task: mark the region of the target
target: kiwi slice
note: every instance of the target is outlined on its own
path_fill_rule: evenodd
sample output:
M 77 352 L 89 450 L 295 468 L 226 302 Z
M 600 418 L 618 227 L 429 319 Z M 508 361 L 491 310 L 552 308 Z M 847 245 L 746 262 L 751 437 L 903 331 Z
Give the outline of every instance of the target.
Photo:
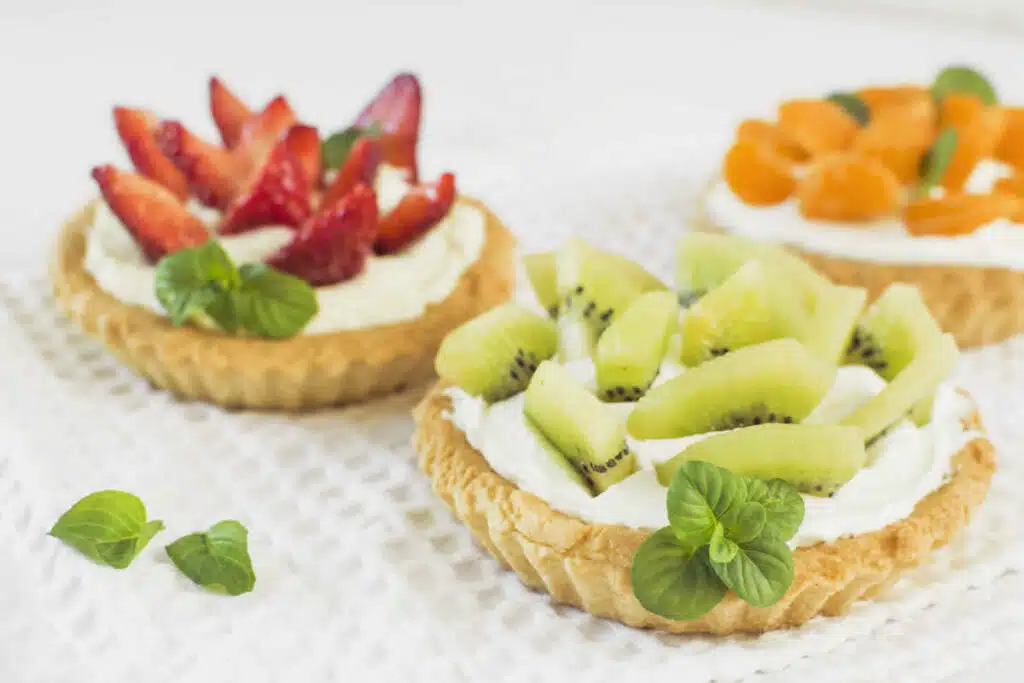
M 559 308 L 559 299 L 556 282 L 555 261 L 555 254 L 550 253 L 542 253 L 530 254 L 523 257 L 523 265 L 535 296 L 540 304 L 545 308 L 552 317 L 557 316 Z
M 571 480 L 577 484 L 593 497 L 595 493 L 590 479 L 574 466 L 558 448 L 549 440 L 544 435 L 531 421 L 527 420 L 526 423 L 538 443 L 551 459 L 555 463 L 562 469 Z
M 483 397 L 488 402 L 498 401 L 525 390 L 538 364 L 554 355 L 558 342 L 556 326 L 552 321 L 510 302 L 491 310 L 465 323 L 448 334 L 442 342 L 435 360 L 435 368 L 440 377 L 458 386 L 470 394 Z
M 615 402 L 638 400 L 648 389 L 656 377 L 666 352 L 669 338 L 678 321 L 679 308 L 676 296 L 670 292 L 647 292 L 636 299 L 621 316 L 617 317 L 600 338 L 596 347 L 595 358 L 598 396 L 604 400 Z
M 858 429 L 834 425 L 782 425 L 772 424 L 750 427 L 712 436 L 692 444 L 672 459 L 655 465 L 659 481 L 667 486 L 679 466 L 688 461 L 697 460 L 708 462 L 741 475 L 767 479 L 781 479 L 791 483 L 802 492 L 819 496 L 831 496 L 864 466 L 868 456 Z
M 571 239 L 555 256 L 556 286 L 560 304 L 559 312 L 560 356 L 564 361 L 591 356 L 600 336 L 616 316 L 620 315 L 638 296 L 648 291 L 667 290 L 665 285 L 638 265 L 621 256 L 599 250 L 578 239 Z
M 636 459 L 626 442 L 624 424 L 612 407 L 602 403 L 575 380 L 566 369 L 552 361 L 541 362 L 526 391 L 524 412 L 527 419 L 552 445 L 574 465 L 597 494 L 624 479 L 636 470 Z
M 772 422 L 792 423 L 801 421 L 817 406 L 834 383 L 836 367 L 811 353 L 793 339 L 780 339 L 744 348 L 696 367 L 650 390 L 637 404 L 627 420 L 630 434 L 639 439 L 675 438 Z
M 889 286 L 870 307 L 856 326 L 847 349 L 845 361 L 851 364 L 862 364 L 870 367 L 887 380 L 891 380 L 910 364 L 921 347 L 934 345 L 942 335 L 941 330 L 927 308 L 917 288 L 909 285 L 897 283 Z
M 840 422 L 845 425 L 858 427 L 864 440 L 870 442 L 896 423 L 908 417 L 921 419 L 920 414 L 927 405 L 929 414 L 931 400 L 939 384 L 949 375 L 956 363 L 959 353 L 954 338 L 949 334 L 941 336 L 936 342 L 922 346 L 910 362 L 889 383 L 880 393 L 862 405 Z
M 820 291 L 814 305 L 814 312 L 810 322 L 800 340 L 812 352 L 824 359 L 837 364 L 843 360 L 850 345 L 853 335 L 867 298 L 867 292 L 865 288 L 844 286 L 831 286 Z

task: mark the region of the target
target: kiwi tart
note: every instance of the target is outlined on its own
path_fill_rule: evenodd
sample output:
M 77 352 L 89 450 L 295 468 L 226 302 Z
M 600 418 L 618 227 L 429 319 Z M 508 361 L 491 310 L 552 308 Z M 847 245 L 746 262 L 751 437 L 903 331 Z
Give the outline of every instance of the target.
M 757 632 L 799 625 L 817 615 L 840 615 L 859 599 L 872 599 L 958 532 L 984 498 L 997 463 L 970 398 L 946 381 L 959 352 L 952 336 L 943 333 L 915 288 L 895 284 L 868 307 L 866 291 L 833 283 L 782 249 L 723 236 L 694 233 L 680 244 L 675 291 L 636 264 L 578 241 L 525 261 L 538 304 L 509 303 L 455 329 L 443 343 L 435 363 L 441 381 L 417 407 L 414 443 L 435 489 L 485 548 L 529 585 L 596 615 L 669 632 Z

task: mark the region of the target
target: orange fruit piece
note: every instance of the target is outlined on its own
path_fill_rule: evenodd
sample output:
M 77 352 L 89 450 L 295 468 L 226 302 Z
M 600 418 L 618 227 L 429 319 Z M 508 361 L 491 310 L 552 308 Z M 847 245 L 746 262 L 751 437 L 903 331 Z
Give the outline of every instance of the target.
M 902 213 L 907 231 L 912 235 L 951 236 L 968 234 L 997 219 L 1011 217 L 1019 211 L 1022 201 L 1015 196 L 1000 192 L 995 192 L 988 194 L 952 194 L 938 199 L 922 198 L 909 202 Z
M 932 101 L 929 99 L 888 106 L 878 111 L 864 128 L 859 131 L 851 147 L 851 151 L 878 160 L 893 172 L 902 184 L 907 185 L 917 181 L 922 158 L 932 144 L 936 132 L 937 112 Z
M 897 209 L 901 187 L 894 173 L 879 161 L 873 158 L 847 153 L 823 157 L 814 164 L 807 175 L 798 183 L 797 194 L 802 214 L 807 218 L 838 221 L 866 221 L 892 213 Z
M 995 155 L 997 159 L 1020 169 L 1024 169 L 1024 108 L 1004 108 L 1006 121 L 1004 131 L 996 148 Z
M 918 85 L 905 84 L 893 86 L 875 86 L 863 88 L 856 92 L 857 96 L 866 104 L 872 116 L 876 116 L 882 110 L 894 105 L 932 104 L 932 99 L 929 89 Z
M 793 172 L 793 162 L 780 154 L 770 146 L 747 140 L 736 141 L 727 153 L 723 165 L 723 175 L 730 189 L 745 203 L 757 206 L 767 206 L 781 203 L 790 197 L 795 190 L 796 182 Z
M 783 132 L 777 125 L 763 120 L 749 119 L 742 122 L 736 132 L 736 141 L 749 141 L 770 146 L 779 154 L 796 162 L 803 162 L 807 160 L 808 154 L 799 144 Z
M 797 143 L 812 158 L 846 149 L 854 139 L 860 127 L 857 121 L 839 105 L 831 101 L 816 99 L 801 99 L 784 102 L 778 109 L 778 128 Z
M 1018 223 L 1024 223 L 1024 172 L 1018 172 L 1011 176 L 998 179 L 994 184 L 992 189 L 993 193 L 1003 193 L 1014 197 L 1021 201 L 1017 211 L 1014 214 L 1010 215 L 1010 219 Z
M 940 124 L 941 128 L 954 127 L 958 134 L 956 148 L 941 183 L 948 191 L 959 192 L 979 161 L 992 157 L 1004 131 L 1006 120 L 1005 110 L 997 106 L 984 104 L 979 98 L 973 95 L 952 92 L 943 99 L 940 110 Z

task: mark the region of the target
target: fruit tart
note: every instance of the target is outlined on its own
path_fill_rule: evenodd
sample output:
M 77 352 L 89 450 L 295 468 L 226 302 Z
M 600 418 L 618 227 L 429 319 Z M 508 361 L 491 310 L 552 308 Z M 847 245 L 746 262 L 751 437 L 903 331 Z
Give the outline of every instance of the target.
M 181 124 L 140 109 L 114 108 L 114 122 L 135 171 L 104 165 L 92 170 L 100 195 L 64 225 L 51 269 L 57 305 L 126 364 L 157 386 L 184 397 L 232 407 L 302 409 L 354 401 L 395 390 L 433 375 L 433 357 L 446 332 L 508 298 L 514 286 L 513 238 L 485 204 L 458 194 L 453 173 L 424 181 L 419 175 L 416 155 L 421 113 L 421 87 L 415 75 L 401 74 L 392 79 L 348 127 L 322 139 L 317 129 L 301 121 L 283 96 L 254 111 L 216 78 L 210 80 L 210 105 L 222 143 L 207 143 Z
M 931 313 L 962 347 L 994 343 L 1024 330 L 1024 108 L 1000 105 L 993 87 L 982 75 L 966 67 L 948 67 L 929 85 L 872 86 L 818 98 L 783 101 L 773 120 L 748 119 L 740 124 L 722 165 L 722 177 L 714 181 L 698 203 L 697 228 L 721 230 L 759 240 L 785 244 L 837 283 L 865 287 L 874 299 L 893 281 L 917 284 Z
M 530 258 L 526 267 L 545 313 L 511 302 L 471 320 L 445 338 L 435 363 L 442 381 L 417 407 L 415 445 L 434 488 L 485 548 L 529 585 L 596 615 L 669 632 L 758 632 L 795 626 L 819 615 L 840 615 L 858 599 L 872 599 L 958 533 L 985 496 L 997 463 L 972 400 L 947 380 L 959 352 L 951 335 L 943 333 L 913 286 L 893 284 L 869 307 L 865 289 L 833 284 L 798 258 L 778 247 L 721 234 L 693 233 L 680 246 L 677 291 L 672 291 L 637 265 L 579 242 Z

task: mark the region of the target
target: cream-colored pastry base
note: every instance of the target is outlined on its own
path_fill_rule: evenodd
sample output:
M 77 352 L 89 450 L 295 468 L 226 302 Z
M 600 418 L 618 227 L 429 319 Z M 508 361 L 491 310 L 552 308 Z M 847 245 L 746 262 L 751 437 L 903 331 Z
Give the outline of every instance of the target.
M 795 575 L 792 587 L 779 603 L 770 608 L 754 608 L 730 593 L 713 611 L 698 620 L 683 622 L 669 620 L 646 611 L 633 596 L 629 580 L 632 555 L 648 533 L 623 526 L 588 523 L 553 509 L 544 501 L 520 489 L 493 471 L 483 456 L 467 442 L 462 431 L 443 416 L 451 403 L 439 385 L 417 406 L 414 445 L 419 454 L 421 467 L 431 480 L 435 490 L 489 552 L 516 572 L 528 586 L 548 592 L 555 600 L 580 607 L 595 615 L 618 620 L 628 625 L 680 633 L 710 633 L 759 632 L 796 626 L 818 615 L 840 615 L 859 599 L 872 599 L 897 580 L 902 571 L 928 561 L 931 550 L 946 544 L 966 523 L 972 510 L 985 498 L 996 463 L 993 447 L 985 437 L 971 441 L 954 458 L 955 473 L 947 483 L 919 502 L 910 517 L 871 533 L 797 549 L 794 553 Z M 973 426 L 981 428 L 976 415 Z
M 837 284 L 863 287 L 868 290 L 869 301 L 875 299 L 893 282 L 903 282 L 917 286 L 930 310 L 944 331 L 953 334 L 961 348 L 997 343 L 1024 331 L 1024 272 L 1002 268 L 944 265 L 885 264 L 831 257 L 786 245 L 787 249 L 799 255 L 818 271 Z M 691 225 L 693 229 L 716 232 L 729 232 L 710 219 L 704 206 L 710 187 L 699 198 Z
M 301 410 L 363 400 L 425 381 L 433 375 L 433 359 L 443 337 L 454 327 L 507 300 L 514 290 L 514 237 L 481 202 L 462 198 L 485 214 L 487 239 L 479 259 L 463 274 L 454 291 L 442 302 L 428 306 L 422 316 L 406 322 L 358 330 L 299 336 L 284 340 L 252 339 L 188 327 L 176 328 L 166 319 L 142 307 L 122 303 L 99 287 L 84 265 L 87 233 L 92 223 L 93 204 L 87 205 L 63 226 L 50 270 L 56 305 L 90 335 L 99 339 L 120 360 L 159 387 L 186 398 L 206 401 L 226 407 Z

